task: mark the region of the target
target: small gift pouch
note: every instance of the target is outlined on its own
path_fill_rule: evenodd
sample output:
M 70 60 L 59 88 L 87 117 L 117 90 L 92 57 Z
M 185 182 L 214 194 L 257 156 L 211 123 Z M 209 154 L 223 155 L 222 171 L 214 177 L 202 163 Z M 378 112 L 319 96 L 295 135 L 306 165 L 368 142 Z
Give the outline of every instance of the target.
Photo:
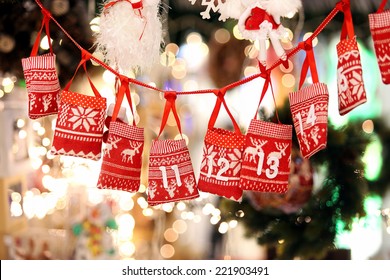
M 164 94 L 166 102 L 158 137 L 152 143 L 149 158 L 148 183 L 148 202 L 150 206 L 166 203 L 184 200 L 188 200 L 198 198 L 199 194 L 194 174 L 191 158 L 186 143 L 185 139 L 173 140 L 170 139 L 158 140 L 166 124 L 171 109 L 175 118 L 179 132 L 181 133 L 181 127 L 179 118 L 175 106 L 176 92 L 168 91 Z
M 292 138 L 292 126 L 281 124 L 278 117 L 278 123 L 274 123 L 260 120 L 257 119 L 257 111 L 255 116 L 251 121 L 245 139 L 245 143 L 243 155 L 240 183 L 240 189 L 261 192 L 267 192 L 282 193 L 287 192 L 290 169 Z M 260 100 L 259 105 L 264 97 L 268 87 L 271 83 L 269 74 L 265 82 Z
M 106 105 L 106 99 L 101 96 L 93 84 L 87 73 L 86 62 L 90 59 L 91 55 L 83 49 L 82 54 L 82 59 L 74 75 L 65 87 L 61 95 L 59 110 L 54 134 L 53 143 L 51 149 L 52 154 L 59 155 L 67 155 L 97 160 L 101 158 L 101 154 Z M 94 96 L 89 96 L 79 93 L 69 91 L 72 82 L 78 70 L 83 65 L 94 94 Z
M 383 83 L 386 84 L 390 84 L 390 47 L 389 49 L 390 41 L 390 10 L 384 10 L 387 0 L 383 0 L 381 4 L 376 13 L 372 13 L 368 15 L 369 21 L 369 25 L 374 45 L 375 52 L 377 59 Z
M 137 192 L 140 186 L 140 180 L 142 165 L 142 158 L 144 143 L 144 129 L 136 126 L 135 119 L 129 87 L 129 83 L 126 77 L 120 77 L 121 85 L 118 92 L 116 101 L 109 125 L 108 138 L 103 151 L 103 158 L 102 165 L 98 181 L 97 187 L 101 189 L 109 189 L 126 191 L 131 192 Z M 125 94 L 131 110 L 133 121 L 132 125 L 119 120 L 118 117 Z
M 221 196 L 237 201 L 241 201 L 243 192 L 239 186 L 240 180 L 240 175 L 242 164 L 242 154 L 244 145 L 245 137 L 241 132 L 224 99 L 225 91 L 220 90 L 217 94 L 217 101 L 209 121 L 208 128 L 205 136 L 203 150 L 203 158 L 201 164 L 200 176 L 198 184 L 199 190 Z M 234 126 L 234 132 L 226 129 L 213 127 L 216 122 L 222 103 Z
M 300 148 L 303 158 L 309 158 L 313 155 L 327 146 L 328 116 L 328 109 L 329 95 L 327 86 L 319 81 L 313 50 L 311 43 L 307 42 L 303 44 L 306 51 L 306 58 L 303 64 L 299 86 L 299 90 L 295 92 L 291 92 L 289 95 L 290 108 L 294 123 L 294 125 Z M 307 73 L 309 68 L 310 68 L 313 84 L 307 86 L 302 88 Z
M 338 58 L 337 71 L 338 95 L 339 111 L 340 115 L 344 115 L 367 101 L 365 87 L 364 88 L 363 75 L 360 54 L 354 31 L 351 12 L 349 5 L 343 5 L 344 19 L 343 27 L 342 28 L 340 42 L 336 45 Z
M 28 106 L 28 112 L 29 118 L 34 119 L 55 114 L 57 114 L 60 89 L 60 86 L 56 69 L 56 55 L 53 53 L 49 29 L 50 15 L 48 11 L 44 11 L 44 16 L 41 27 L 37 35 L 30 57 L 24 58 L 21 61 L 28 94 L 29 105 Z M 45 26 L 45 29 L 49 44 L 50 52 L 43 55 L 37 55 L 42 31 Z

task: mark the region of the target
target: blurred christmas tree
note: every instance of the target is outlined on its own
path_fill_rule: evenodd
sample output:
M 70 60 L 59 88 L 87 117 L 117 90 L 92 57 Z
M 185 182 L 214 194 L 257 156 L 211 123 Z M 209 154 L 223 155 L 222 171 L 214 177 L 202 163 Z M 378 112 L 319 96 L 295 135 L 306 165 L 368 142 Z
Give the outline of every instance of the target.
M 383 170 L 388 165 L 389 157 L 389 152 L 384 148 L 382 169 L 378 177 L 369 179 L 365 178 L 365 165 L 363 161 L 363 156 L 368 146 L 377 135 L 383 147 L 389 147 L 389 132 L 385 125 L 379 120 L 375 120 L 373 133 L 367 133 L 362 130 L 362 121 L 351 122 L 340 128 L 336 128 L 329 124 L 327 148 L 314 155 L 310 160 L 313 171 L 314 178 L 321 182 L 320 186 L 309 188 L 310 184 L 304 184 L 301 177 L 298 189 L 295 193 L 288 191 L 285 195 L 247 192 L 242 203 L 225 200 L 221 201 L 220 209 L 226 220 L 237 219 L 245 225 L 247 237 L 256 237 L 259 244 L 264 245 L 274 250 L 275 259 L 324 259 L 332 250 L 336 249 L 335 240 L 340 231 L 350 230 L 355 219 L 365 217 L 364 201 L 367 196 L 375 194 L 383 195 L 388 187 L 389 174 Z M 290 112 L 286 103 L 284 110 L 280 110 L 281 121 L 285 124 L 292 124 Z M 296 137 L 293 141 L 298 151 L 298 145 Z M 292 155 L 292 162 L 298 164 Z M 290 176 L 290 189 L 292 182 L 292 176 Z

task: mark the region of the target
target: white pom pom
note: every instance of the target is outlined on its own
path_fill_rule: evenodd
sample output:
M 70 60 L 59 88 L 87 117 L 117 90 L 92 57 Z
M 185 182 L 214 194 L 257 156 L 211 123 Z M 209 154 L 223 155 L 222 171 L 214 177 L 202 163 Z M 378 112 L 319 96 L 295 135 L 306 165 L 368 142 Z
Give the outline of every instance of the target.
M 219 18 L 220 21 L 224 21 L 229 18 L 238 19 L 241 15 L 244 9 L 243 5 L 242 5 L 241 1 L 233 0 L 226 0 L 225 3 L 222 3 L 219 8 L 219 11 L 217 11 L 221 14 Z
M 157 62 L 160 54 L 160 45 L 162 41 L 162 25 L 158 13 L 158 9 L 160 0 L 142 0 L 143 8 L 139 10 L 142 16 L 139 15 L 138 10 L 134 10 L 133 7 L 129 1 L 113 1 L 105 1 L 105 5 L 112 2 L 111 6 L 104 8 L 100 15 L 100 31 L 96 35 L 96 40 L 97 50 L 103 53 L 105 57 L 105 61 L 114 68 L 118 68 L 121 73 L 127 74 L 131 70 L 135 71 L 148 72 L 152 69 L 153 64 Z M 139 2 L 138 0 L 130 2 Z
M 294 14 L 298 12 L 302 5 L 301 0 L 262 0 L 263 4 L 267 12 L 275 17 L 285 17 L 290 14 Z

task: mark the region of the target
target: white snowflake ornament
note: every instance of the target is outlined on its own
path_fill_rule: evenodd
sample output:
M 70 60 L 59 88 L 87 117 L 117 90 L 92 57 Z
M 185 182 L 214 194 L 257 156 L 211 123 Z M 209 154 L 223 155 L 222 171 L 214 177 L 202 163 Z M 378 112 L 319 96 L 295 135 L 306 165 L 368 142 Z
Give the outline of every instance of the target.
M 220 10 L 220 6 L 223 5 L 223 0 L 202 0 L 201 5 L 206 7 L 206 10 L 200 13 L 203 19 L 210 19 L 211 17 L 210 12 L 212 11 L 215 13 L 219 11 Z M 189 0 L 192 5 L 194 5 L 195 4 L 197 0 Z

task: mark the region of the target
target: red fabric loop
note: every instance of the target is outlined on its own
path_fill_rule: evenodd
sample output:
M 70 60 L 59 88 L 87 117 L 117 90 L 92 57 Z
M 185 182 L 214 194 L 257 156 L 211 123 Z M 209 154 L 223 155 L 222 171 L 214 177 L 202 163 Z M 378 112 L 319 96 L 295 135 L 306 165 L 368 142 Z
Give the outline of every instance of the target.
M 164 94 L 164 98 L 168 100 L 169 101 L 176 100 L 177 96 L 176 92 L 174 91 L 165 91 Z
M 82 49 L 81 52 L 82 52 L 81 56 L 82 60 L 86 61 L 85 62 L 89 61 L 92 57 L 92 54 L 87 51 L 84 49 Z
M 383 12 L 385 7 L 387 3 L 387 0 L 383 0 L 379 7 L 377 11 L 377 13 L 379 13 Z
M 176 121 L 177 126 L 180 134 L 182 134 L 180 121 L 176 108 L 175 102 L 177 97 L 177 93 L 174 91 L 165 91 L 164 93 L 164 97 L 166 100 L 164 111 L 160 128 L 159 134 L 157 138 L 159 138 L 167 122 L 170 111 L 172 110 L 172 112 Z
M 132 8 L 135 9 L 141 9 L 143 8 L 143 4 L 141 0 L 140 1 L 135 3 L 131 2 Z
M 310 51 L 308 50 L 312 50 L 313 47 L 312 42 L 312 38 L 310 37 L 304 41 L 300 42 L 298 45 L 299 48 L 303 50 Z
M 119 2 L 127 2 L 131 3 L 130 2 L 129 0 L 118 0 L 111 2 L 107 3 L 104 7 L 105 9 L 109 8 L 113 6 Z
M 300 44 L 306 52 L 306 57 L 302 66 L 301 75 L 299 85 L 299 89 L 301 89 L 304 83 L 307 73 L 310 67 L 310 69 L 313 82 L 314 83 L 318 83 L 319 81 L 314 54 L 313 50 L 312 41 L 310 37 L 306 42 L 302 42 Z

